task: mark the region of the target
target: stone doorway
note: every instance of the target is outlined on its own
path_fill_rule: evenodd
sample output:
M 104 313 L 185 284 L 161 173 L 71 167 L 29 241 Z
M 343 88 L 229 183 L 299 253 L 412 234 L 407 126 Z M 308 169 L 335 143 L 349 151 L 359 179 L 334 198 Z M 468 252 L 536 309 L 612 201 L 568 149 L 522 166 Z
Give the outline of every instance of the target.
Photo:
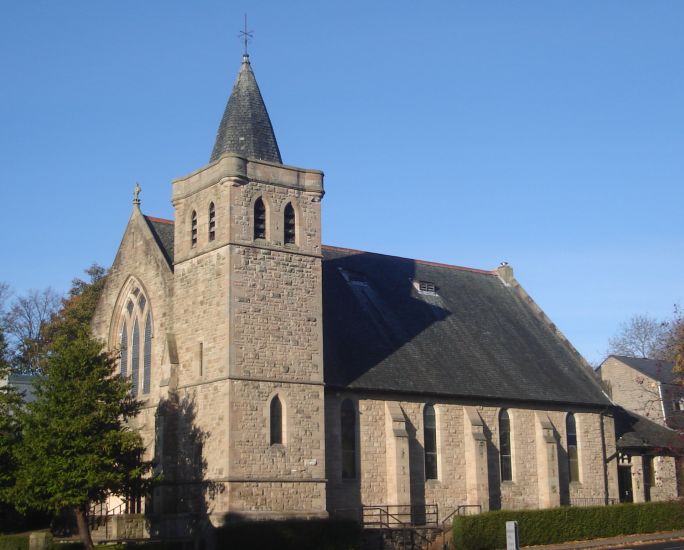
M 618 465 L 618 476 L 619 496 L 620 502 L 633 502 L 632 479 L 631 465 Z

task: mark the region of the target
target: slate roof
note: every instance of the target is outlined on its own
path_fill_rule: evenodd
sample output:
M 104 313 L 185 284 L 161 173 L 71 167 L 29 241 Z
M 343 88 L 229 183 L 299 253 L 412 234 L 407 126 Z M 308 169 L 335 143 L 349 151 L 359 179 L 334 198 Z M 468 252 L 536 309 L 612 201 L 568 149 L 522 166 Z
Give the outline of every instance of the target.
M 615 407 L 614 413 L 617 444 L 619 450 L 635 453 L 654 454 L 684 454 L 684 438 L 676 431 L 662 426 L 645 417 L 620 407 Z
M 235 83 L 219 126 L 215 143 L 210 160 L 212 162 L 229 152 L 250 158 L 274 162 L 283 164 L 271 122 L 249 61 L 249 56 L 245 54 Z
M 154 236 L 156 241 L 170 266 L 173 268 L 174 256 L 174 222 L 171 220 L 147 216 L 144 217 Z
M 672 383 L 674 379 L 672 371 L 675 363 L 664 361 L 651 359 L 631 357 L 627 356 L 611 355 L 614 358 L 642 373 L 654 379 L 663 383 Z
M 324 365 L 326 385 L 332 387 L 393 392 L 397 391 L 480 399 L 519 400 L 529 402 L 607 406 L 610 402 L 576 353 L 510 288 L 494 272 L 455 267 L 371 253 L 323 247 L 323 290 Z M 436 293 L 420 293 L 413 281 L 433 282 Z
M 419 393 L 468 398 L 598 406 L 604 407 L 611 404 L 593 376 L 582 364 L 580 359 L 528 305 L 493 272 L 324 246 L 323 251 L 323 313 L 325 382 L 328 387 L 378 391 Z M 172 267 L 173 263 L 173 221 L 145 216 L 158 244 Z M 413 285 L 419 281 L 435 284 L 434 292 L 421 292 Z

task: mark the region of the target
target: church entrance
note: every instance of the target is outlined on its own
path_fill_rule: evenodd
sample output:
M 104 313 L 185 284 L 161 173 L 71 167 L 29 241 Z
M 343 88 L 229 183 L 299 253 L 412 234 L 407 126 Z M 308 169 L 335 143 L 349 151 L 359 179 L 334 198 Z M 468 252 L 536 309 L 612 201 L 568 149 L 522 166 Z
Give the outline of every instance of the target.
M 632 483 L 631 465 L 618 465 L 618 474 L 619 496 L 620 502 L 633 502 Z

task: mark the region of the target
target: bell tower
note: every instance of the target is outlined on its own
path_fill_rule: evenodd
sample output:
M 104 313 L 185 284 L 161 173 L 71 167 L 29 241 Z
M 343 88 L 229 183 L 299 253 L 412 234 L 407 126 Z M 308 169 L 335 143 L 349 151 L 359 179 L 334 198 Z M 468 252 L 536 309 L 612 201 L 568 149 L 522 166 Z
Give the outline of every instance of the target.
M 321 244 L 320 202 L 323 196 L 323 172 L 283 165 L 273 128 L 246 52 L 219 127 L 209 164 L 186 177 L 173 181 L 173 203 L 176 210 L 175 239 L 175 316 L 179 355 L 183 357 L 179 377 L 179 387 L 191 387 L 197 403 L 197 422 L 208 435 L 203 451 L 206 464 L 206 480 L 223 486 L 210 504 L 214 514 L 236 513 L 254 517 L 326 516 L 325 478 Z

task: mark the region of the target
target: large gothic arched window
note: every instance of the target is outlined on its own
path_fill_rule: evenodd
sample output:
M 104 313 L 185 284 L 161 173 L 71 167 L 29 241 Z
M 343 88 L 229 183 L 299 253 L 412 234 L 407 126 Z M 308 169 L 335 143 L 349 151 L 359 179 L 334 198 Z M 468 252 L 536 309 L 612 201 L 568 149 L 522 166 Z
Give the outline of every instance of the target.
M 119 339 L 120 373 L 121 377 L 125 378 L 130 376 L 132 396 L 136 396 L 141 393 L 145 395 L 150 393 L 151 369 L 152 337 L 153 333 L 152 318 L 149 302 L 139 286 L 133 284 L 125 300 L 121 314 Z

